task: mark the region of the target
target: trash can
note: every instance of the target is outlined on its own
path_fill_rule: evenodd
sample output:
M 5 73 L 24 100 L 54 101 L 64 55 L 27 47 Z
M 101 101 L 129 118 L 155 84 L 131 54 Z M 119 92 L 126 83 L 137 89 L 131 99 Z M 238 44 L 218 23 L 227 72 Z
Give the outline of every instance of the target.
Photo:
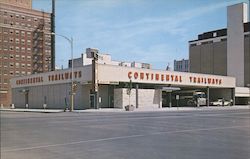
M 134 110 L 134 106 L 132 105 L 126 105 L 125 108 L 126 111 L 133 111 Z

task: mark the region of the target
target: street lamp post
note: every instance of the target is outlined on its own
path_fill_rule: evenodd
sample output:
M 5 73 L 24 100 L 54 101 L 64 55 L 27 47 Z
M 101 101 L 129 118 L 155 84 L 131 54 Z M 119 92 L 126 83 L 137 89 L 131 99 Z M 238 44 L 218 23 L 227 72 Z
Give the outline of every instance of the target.
M 71 104 L 70 111 L 73 111 L 74 109 L 74 95 L 73 91 L 74 81 L 73 62 L 73 40 L 72 36 L 71 38 L 69 38 L 63 35 L 57 34 L 52 32 L 52 33 L 50 34 L 55 35 L 62 37 L 67 40 L 70 44 L 71 48 Z

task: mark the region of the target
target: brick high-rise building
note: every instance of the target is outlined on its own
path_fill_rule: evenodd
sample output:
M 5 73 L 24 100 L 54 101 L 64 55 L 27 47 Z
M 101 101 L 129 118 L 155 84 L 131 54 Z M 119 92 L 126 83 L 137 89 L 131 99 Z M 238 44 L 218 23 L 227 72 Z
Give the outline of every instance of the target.
M 0 104 L 6 106 L 11 105 L 11 91 L 9 82 L 11 78 L 16 76 L 20 76 L 44 72 L 50 71 L 51 69 L 51 26 L 51 14 L 40 11 L 34 10 L 32 8 L 32 0 L 0 0 Z

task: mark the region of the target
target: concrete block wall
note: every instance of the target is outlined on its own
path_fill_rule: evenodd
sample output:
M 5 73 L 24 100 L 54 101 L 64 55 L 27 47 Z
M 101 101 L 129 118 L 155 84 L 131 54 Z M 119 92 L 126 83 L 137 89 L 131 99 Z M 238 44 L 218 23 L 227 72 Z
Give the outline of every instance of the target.
M 138 108 L 159 108 L 163 105 L 161 103 L 162 101 L 161 90 L 149 89 L 139 89 L 138 92 L 139 105 Z
M 161 90 L 149 89 L 138 89 L 138 107 L 139 109 L 150 108 L 161 108 L 162 106 L 162 99 Z M 127 93 L 127 89 L 125 88 L 117 88 L 119 89 L 114 89 L 114 107 L 124 109 L 125 105 L 129 105 L 129 96 Z M 136 106 L 136 90 L 134 89 L 131 90 L 130 100 L 130 104 Z

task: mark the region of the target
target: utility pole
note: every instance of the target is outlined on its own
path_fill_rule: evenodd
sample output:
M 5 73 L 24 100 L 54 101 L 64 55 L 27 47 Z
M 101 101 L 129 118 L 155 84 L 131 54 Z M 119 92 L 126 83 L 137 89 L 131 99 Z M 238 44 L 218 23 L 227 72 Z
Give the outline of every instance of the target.
M 95 103 L 94 107 L 95 109 L 99 109 L 99 99 L 98 88 L 99 90 L 98 85 L 98 62 L 97 64 L 98 60 L 98 54 L 95 52 L 93 52 L 92 69 L 92 92 L 90 93 L 94 94 L 94 105 Z
M 55 34 L 51 34 L 51 71 L 54 71 L 55 69 Z M 54 33 L 55 33 L 55 0 L 52 0 L 52 6 L 51 21 L 51 32 Z

